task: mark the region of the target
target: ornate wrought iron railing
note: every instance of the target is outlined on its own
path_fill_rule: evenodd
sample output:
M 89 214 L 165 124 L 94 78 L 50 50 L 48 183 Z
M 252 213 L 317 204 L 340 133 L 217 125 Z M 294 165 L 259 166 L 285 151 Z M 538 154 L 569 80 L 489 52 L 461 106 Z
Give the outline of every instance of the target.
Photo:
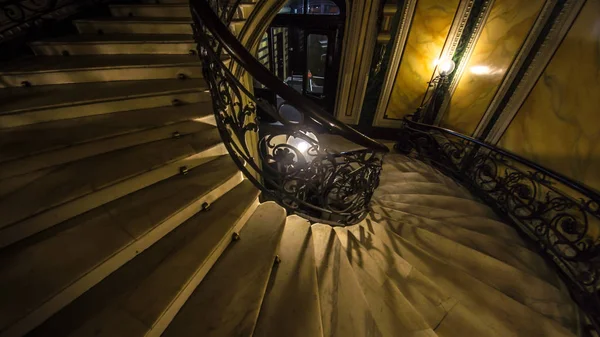
M 588 315 L 594 330 L 600 331 L 600 194 L 582 184 L 512 153 L 454 131 L 413 121 L 410 116 L 405 118 L 400 139 L 395 148 L 401 152 L 414 154 L 464 183 L 471 191 L 536 243 L 540 251 L 557 265 L 574 298 Z
M 105 0 L 0 0 L 0 43 L 19 36 L 28 32 L 32 29 L 50 21 L 54 22 L 79 12 L 83 9 L 99 3 L 105 2 Z
M 228 28 L 238 4 L 222 5 L 218 1 L 192 0 L 190 4 L 194 23 L 194 37 L 197 43 L 198 53 L 203 62 L 203 73 L 212 97 L 217 125 L 225 145 L 234 160 L 246 176 L 262 191 L 264 196 L 277 202 L 291 212 L 312 220 L 337 225 L 345 225 L 358 222 L 366 215 L 368 205 L 374 190 L 378 186 L 383 156 L 388 151 L 387 147 L 369 138 L 337 120 L 313 102 L 282 82 L 258 61 L 237 39 Z M 260 83 L 275 93 L 280 103 L 275 106 L 253 95 L 251 83 L 244 83 L 247 78 Z M 261 124 L 257 119 L 257 110 L 279 122 L 274 125 Z M 292 110 L 298 118 L 285 118 L 281 112 L 285 109 Z M 325 142 L 322 135 L 336 135 L 341 141 Z M 338 146 L 348 143 L 352 146 Z

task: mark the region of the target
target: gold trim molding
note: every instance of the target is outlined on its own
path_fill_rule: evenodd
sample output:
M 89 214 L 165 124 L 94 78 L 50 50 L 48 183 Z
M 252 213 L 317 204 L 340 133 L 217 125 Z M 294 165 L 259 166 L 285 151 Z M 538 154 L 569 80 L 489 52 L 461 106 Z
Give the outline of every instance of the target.
M 389 64 L 381 90 L 382 90 L 376 109 L 376 114 L 373 123 L 374 126 L 383 127 L 396 127 L 400 126 L 400 121 L 392 120 L 387 120 L 383 117 L 387 108 L 400 64 L 402 56 L 416 7 L 417 0 L 407 0 L 403 5 L 401 17 L 399 24 L 398 36 L 395 40 L 392 51 Z
M 377 24 L 381 0 L 346 2 L 351 7 L 346 20 L 344 35 L 340 75 L 338 81 L 335 115 L 340 121 L 351 124 L 358 124 L 367 86 L 370 68 L 377 39 Z
M 476 43 L 480 36 L 484 25 L 490 13 L 494 0 L 486 0 L 482 5 L 482 10 L 474 25 L 473 31 L 470 36 L 464 53 L 455 71 L 449 87 L 435 120 L 434 124 L 439 125 L 445 114 L 449 106 L 452 97 L 468 63 Z M 458 41 L 456 41 L 456 46 L 457 46 L 465 27 L 471 12 L 472 6 L 465 12 L 463 28 L 458 36 Z M 456 49 L 454 46 L 454 52 L 450 55 L 453 56 Z
M 486 141 L 494 144 L 497 143 L 508 126 L 535 85 L 537 81 L 550 61 L 585 3 L 585 0 L 567 0 L 557 17 L 540 47 L 509 100 L 504 108 L 486 140 Z
M 537 40 L 543 28 L 546 24 L 553 10 L 557 3 L 557 0 L 547 0 L 544 5 L 524 43 L 507 73 L 494 97 L 485 112 L 475 131 L 473 136 L 476 137 L 480 136 L 483 132 L 497 109 L 507 93 L 511 85 L 527 58 L 530 52 Z

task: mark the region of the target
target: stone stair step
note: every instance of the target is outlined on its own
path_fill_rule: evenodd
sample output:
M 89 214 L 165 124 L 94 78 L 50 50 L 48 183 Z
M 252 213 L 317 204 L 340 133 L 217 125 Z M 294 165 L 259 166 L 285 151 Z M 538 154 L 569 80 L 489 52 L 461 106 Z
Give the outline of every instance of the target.
M 15 88 L 5 88 L 0 90 L 0 108 L 2 112 L 0 116 L 0 128 L 7 128 L 64 119 L 83 117 L 102 114 L 172 105 L 174 101 L 178 104 L 186 104 L 209 101 L 211 96 L 206 92 L 206 83 L 201 79 L 189 80 L 158 80 L 85 83 Z
M 98 18 L 73 21 L 80 34 L 96 34 L 100 35 L 107 34 L 169 34 L 173 35 L 182 34 L 192 34 L 192 22 L 191 18 L 152 17 L 108 17 L 104 18 Z M 241 30 L 245 22 L 243 19 L 234 19 L 230 25 L 232 32 L 237 33 Z
M 348 237 L 353 244 L 352 248 L 369 255 L 370 259 L 379 266 L 379 268 L 387 273 L 389 278 L 431 327 L 436 327 L 447 315 L 450 310 L 456 305 L 458 301 L 447 294 L 432 281 L 427 278 L 405 260 L 395 254 L 391 254 L 387 253 L 388 249 L 376 237 L 372 237 L 367 245 L 359 240 L 366 234 L 372 234 L 364 230 L 371 224 L 368 220 L 346 228 L 348 232 Z
M 448 218 L 461 217 L 472 217 L 487 218 L 470 213 L 466 213 L 472 211 L 468 208 L 450 209 L 444 209 L 416 204 L 385 200 L 381 200 L 377 198 L 372 199 L 374 207 L 384 208 L 391 211 L 396 210 L 421 216 L 432 219 L 440 220 L 444 220 Z M 481 213 L 476 210 L 474 210 L 476 214 Z
M 487 217 L 495 220 L 497 216 L 491 208 L 480 202 L 473 200 L 451 196 L 436 194 L 415 194 L 403 193 L 401 194 L 390 194 L 377 196 L 377 202 L 388 207 L 396 203 L 408 204 L 412 206 L 421 206 L 438 209 L 442 211 L 446 210 L 465 214 L 466 215 Z
M 207 125 L 205 131 L 173 139 L 158 141 L 107 153 L 59 166 L 50 170 L 45 174 L 0 199 L 0 213 L 4 214 L 0 221 L 0 248 L 101 205 L 180 173 L 183 168 L 190 169 L 227 153 L 216 129 Z
M 41 56 L 27 57 L 0 67 L 0 88 L 28 85 L 35 86 L 44 85 L 117 81 L 168 79 L 176 79 L 182 76 L 187 79 L 197 79 L 202 78 L 201 63 L 197 56 L 183 55 L 84 55 L 71 57 L 59 56 Z
M 309 221 L 294 215 L 287 217 L 278 252 L 281 262 L 276 265 L 272 274 L 271 280 L 263 301 L 258 321 L 253 336 L 260 337 L 283 336 L 290 337 L 323 336 L 323 331 L 321 323 L 321 319 L 313 242 Z
M 470 311 L 477 314 L 477 319 L 496 333 L 497 336 L 513 336 L 518 331 L 518 335 L 529 336 L 574 336 L 565 325 L 545 316 L 456 267 L 432 255 L 427 251 L 416 246 L 377 223 L 372 223 L 367 227 L 363 227 L 364 234 L 359 238 L 364 245 L 368 246 L 376 239 L 381 240 L 386 247 L 383 251 L 389 254 L 397 254 L 428 278 L 432 280 L 449 295 L 453 297 L 461 303 Z M 519 283 L 521 279 L 515 279 L 514 283 Z
M 562 312 L 561 308 L 566 301 L 562 292 L 542 275 L 537 275 L 528 267 L 528 263 L 545 262 L 539 258 L 523 262 L 513 255 L 502 255 L 497 258 L 451 240 L 435 233 L 416 227 L 405 226 L 393 232 L 415 245 L 449 264 L 453 265 L 476 278 L 535 310 L 551 318 L 558 319 L 566 315 Z M 554 284 L 559 280 L 554 279 Z M 511 262 L 519 265 L 514 266 Z
M 258 207 L 240 233 L 241 239 L 228 247 L 167 328 L 162 336 L 167 337 L 201 336 L 210 337 L 251 336 L 256 324 L 271 272 L 286 219 L 286 211 L 273 202 L 265 202 Z
M 110 10 L 113 17 L 151 17 L 158 18 L 162 17 L 183 18 L 191 18 L 190 5 L 186 3 L 164 4 L 118 4 L 110 5 Z M 235 18 L 240 19 L 247 19 L 256 4 L 249 2 L 241 2 Z
M 159 18 L 137 17 L 98 17 L 98 18 L 75 20 L 73 21 L 80 34 L 174 34 L 192 34 L 191 19 L 163 17 Z
M 385 336 L 391 335 L 412 336 L 437 336 L 424 319 L 411 304 L 374 260 L 370 258 L 368 253 L 359 246 L 359 242 L 352 234 L 348 234 L 348 229 L 335 226 L 334 230 L 343 248 L 370 307 L 376 322 Z
M 313 238 L 317 271 L 318 286 L 324 336 L 340 337 L 386 336 L 385 332 L 378 325 L 357 279 L 341 244 L 334 231 L 330 226 L 317 224 L 311 227 Z
M 139 2 L 146 4 L 189 4 L 189 0 L 142 0 Z
M 368 255 L 382 270 L 386 271 L 388 277 L 426 320 L 439 336 L 494 336 L 503 337 L 479 320 L 476 313 L 472 312 L 455 298 L 447 294 L 448 293 L 397 254 L 392 253 L 378 236 L 380 234 L 387 235 L 368 223 L 347 227 L 348 235 L 352 237 L 354 242 L 353 249 L 358 249 L 362 252 L 367 251 L 361 256 Z
M 191 134 L 206 129 L 206 124 L 215 125 L 211 102 L 202 102 L 179 106 L 170 106 L 136 110 L 42 123 L 0 130 L 0 179 L 19 175 L 111 151 L 159 140 Z
M 232 234 L 239 232 L 258 205 L 258 191 L 250 182 L 245 181 L 224 195 L 211 205 L 209 210 L 197 213 L 161 240 L 177 241 L 177 245 L 171 244 L 172 249 L 162 249 L 163 258 L 158 265 L 148 263 L 144 256 L 136 257 L 114 274 L 110 276 L 74 302 L 48 324 L 42 325 L 37 331 L 50 335 L 87 336 L 91 334 L 97 336 L 160 336 L 165 329 L 232 240 Z M 78 317 L 79 324 L 75 326 L 70 322 L 73 312 L 85 312 L 89 314 Z M 122 277 L 125 275 L 135 275 L 135 277 Z M 166 244 L 158 243 L 160 247 Z M 70 331 L 65 331 L 67 326 Z
M 373 211 L 379 215 L 391 219 L 413 223 L 423 223 L 430 226 L 449 225 L 467 229 L 473 231 L 524 246 L 528 246 L 515 229 L 504 223 L 483 217 L 476 217 L 466 216 L 460 213 L 448 211 L 442 211 L 422 206 L 413 206 L 405 204 L 395 203 L 392 208 L 374 204 L 372 206 Z
M 29 45 L 36 55 L 53 55 L 57 56 L 62 55 L 120 55 L 133 54 L 140 55 L 144 54 L 149 55 L 163 54 L 178 55 L 185 55 L 196 54 L 196 44 L 193 39 L 193 35 L 151 34 L 130 34 L 96 35 L 89 34 L 87 35 L 73 35 L 32 42 Z
M 432 220 L 428 222 L 421 221 L 424 219 L 409 214 L 401 221 L 386 218 L 376 213 L 371 213 L 366 217 L 366 222 L 370 222 L 375 221 L 386 226 L 399 235 L 403 231 L 415 231 L 419 228 L 439 235 L 502 261 L 519 269 L 533 274 L 557 287 L 561 284 L 555 272 L 549 267 L 544 259 L 537 253 L 525 247 L 525 243 L 518 238 L 516 242 L 487 235 L 474 231 L 456 226 L 447 224 L 441 221 Z
M 430 174 L 443 177 L 443 174 L 439 173 L 436 169 L 420 160 L 406 156 L 401 154 L 394 153 L 386 157 L 386 164 L 392 166 L 396 170 L 402 172 L 417 172 L 426 174 Z
M 381 186 L 376 189 L 374 195 L 383 200 L 394 197 L 388 197 L 391 196 L 401 194 L 437 195 L 454 197 L 464 199 L 472 200 L 475 198 L 466 191 L 456 188 L 452 188 L 440 183 L 428 182 L 405 182 L 389 183 L 389 182 Z
M 189 4 L 186 2 L 171 4 L 151 4 L 153 3 L 146 4 L 113 4 L 109 5 L 110 11 L 113 17 L 155 17 L 187 18 L 191 18 L 191 13 Z
M 414 182 L 437 183 L 441 183 L 430 175 L 417 172 L 403 172 L 397 171 L 390 167 L 384 157 L 384 168 L 380 176 L 381 183 L 407 183 Z
M 201 210 L 204 203 L 212 203 L 241 182 L 243 178 L 235 165 L 228 157 L 224 156 L 194 169 L 186 175 L 178 175 L 123 197 L 76 217 L 0 251 L 0 269 L 2 273 L 0 292 L 3 300 L 0 304 L 0 336 L 20 336 L 38 325 L 153 244 Z M 235 193 L 236 202 L 246 200 Z M 230 209 L 233 202 L 225 201 Z M 245 195 L 251 194 L 244 187 Z M 121 287 L 128 286 L 122 282 Z M 53 334 L 41 333 L 47 336 Z M 60 326 L 67 327 L 67 323 Z

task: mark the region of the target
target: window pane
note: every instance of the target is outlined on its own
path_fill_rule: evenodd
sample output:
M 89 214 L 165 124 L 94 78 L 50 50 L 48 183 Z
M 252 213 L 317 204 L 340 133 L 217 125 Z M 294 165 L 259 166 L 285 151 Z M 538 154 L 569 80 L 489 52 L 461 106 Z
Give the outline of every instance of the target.
M 304 0 L 289 0 L 284 7 L 280 10 L 279 14 L 304 14 Z
M 319 15 L 339 15 L 340 11 L 339 7 L 331 0 L 307 0 L 308 4 L 308 14 Z
M 285 6 L 280 10 L 279 14 L 304 14 L 305 4 L 307 9 L 307 14 L 318 15 L 339 15 L 340 11 L 339 7 L 331 0 L 288 0 Z
M 327 35 L 319 34 L 309 34 L 307 41 L 307 67 L 308 79 L 307 92 L 318 94 L 323 94 L 327 56 L 328 39 Z

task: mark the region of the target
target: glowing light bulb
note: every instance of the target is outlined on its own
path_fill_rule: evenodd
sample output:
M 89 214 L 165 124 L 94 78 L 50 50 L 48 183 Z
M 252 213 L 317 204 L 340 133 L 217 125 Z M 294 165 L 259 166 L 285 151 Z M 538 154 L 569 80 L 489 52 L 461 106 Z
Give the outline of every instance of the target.
M 440 60 L 438 66 L 438 71 L 441 76 L 446 76 L 450 74 L 455 68 L 455 62 L 450 59 L 446 59 L 444 60 Z
M 310 144 L 309 143 L 305 141 L 302 141 L 298 143 L 297 148 L 300 152 L 304 153 L 310 146 Z
M 491 69 L 487 66 L 474 66 L 470 68 L 470 72 L 474 74 L 479 75 L 489 74 L 491 73 Z

